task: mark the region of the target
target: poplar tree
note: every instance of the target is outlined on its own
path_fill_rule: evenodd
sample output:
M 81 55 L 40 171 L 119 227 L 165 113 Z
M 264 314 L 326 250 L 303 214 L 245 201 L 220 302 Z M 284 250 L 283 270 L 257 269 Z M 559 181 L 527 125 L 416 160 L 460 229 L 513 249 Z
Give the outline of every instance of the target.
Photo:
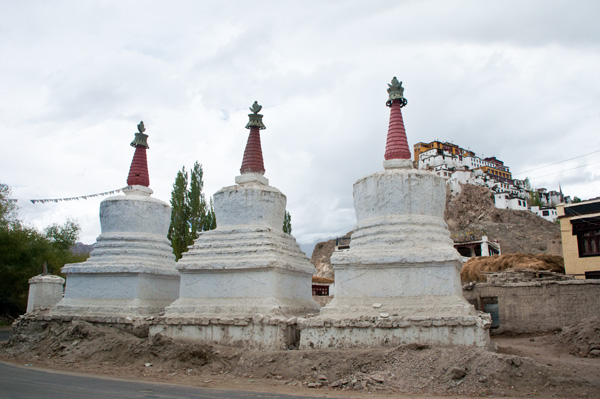
M 186 204 L 189 212 L 190 236 L 189 234 L 187 245 L 191 245 L 196 238 L 198 238 L 200 232 L 207 229 L 204 228 L 206 223 L 205 220 L 207 218 L 206 203 L 203 192 L 203 173 L 202 166 L 196 161 L 191 171 L 190 178 L 190 185 L 189 189 L 186 193 Z
M 171 242 L 174 253 L 177 261 L 181 258 L 181 254 L 187 250 L 189 239 L 189 221 L 188 209 L 186 203 L 186 196 L 188 181 L 188 174 L 183 166 L 180 172 L 178 171 L 171 195 L 171 221 L 168 233 L 168 238 Z
M 291 216 L 289 212 L 286 209 L 285 213 L 283 225 L 283 229 L 284 233 L 291 234 L 292 230 L 291 220 Z
M 172 208 L 171 217 L 171 223 L 169 229 L 168 237 L 171 242 L 176 261 L 180 259 L 183 253 L 187 251 L 189 246 L 197 239 L 201 232 L 216 228 L 216 221 L 211 198 L 208 206 L 203 191 L 203 174 L 202 165 L 196 161 L 190 173 L 185 170 L 185 166 L 178 172 L 176 178 L 171 195 L 171 204 Z
M 216 222 L 216 218 L 213 206 L 213 203 L 212 196 L 209 201 L 209 205 L 206 212 L 206 217 L 204 221 L 203 230 L 206 231 L 216 229 L 217 225 Z

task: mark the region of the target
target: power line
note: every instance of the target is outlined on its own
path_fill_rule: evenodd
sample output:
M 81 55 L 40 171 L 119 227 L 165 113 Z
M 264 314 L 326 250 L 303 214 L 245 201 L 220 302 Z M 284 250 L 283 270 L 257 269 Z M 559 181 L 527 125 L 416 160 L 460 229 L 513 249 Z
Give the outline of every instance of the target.
M 579 166 L 552 173 L 540 176 L 534 177 L 531 178 L 531 180 L 540 178 L 544 177 L 561 173 L 572 170 L 595 164 L 600 163 L 600 161 L 596 161 L 598 162 L 594 162 Z
M 513 175 L 517 175 L 545 168 L 551 166 L 566 162 L 572 160 L 579 158 L 596 153 L 600 152 L 600 150 L 597 150 L 592 152 L 574 157 L 569 159 L 564 160 L 554 163 L 539 167 L 532 169 L 526 171 L 513 173 Z

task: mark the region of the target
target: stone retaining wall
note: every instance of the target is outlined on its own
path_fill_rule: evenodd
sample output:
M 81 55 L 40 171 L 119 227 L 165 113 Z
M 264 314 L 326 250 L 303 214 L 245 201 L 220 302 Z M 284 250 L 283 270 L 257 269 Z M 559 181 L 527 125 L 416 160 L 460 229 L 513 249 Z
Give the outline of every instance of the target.
M 413 343 L 478 346 L 482 347 L 487 345 L 487 329 L 490 323 L 488 315 L 457 317 L 361 317 L 342 319 L 304 318 L 296 317 L 288 318 L 258 314 L 252 317 L 142 317 L 54 315 L 43 312 L 23 315 L 19 320 L 24 318 L 32 322 L 47 322 L 51 321 L 68 322 L 81 320 L 96 324 L 103 324 L 126 330 L 134 330 L 150 337 L 159 334 L 178 340 L 256 349 L 276 350 L 295 349 L 311 349 L 335 347 L 392 346 Z
M 600 280 L 570 280 L 568 281 L 539 281 L 515 283 L 477 283 L 472 290 L 463 290 L 464 297 L 479 310 L 483 310 L 484 303 L 488 300 L 498 300 L 499 327 L 492 332 L 499 333 L 509 332 L 516 333 L 536 333 L 553 331 L 590 317 L 597 316 L 600 312 Z

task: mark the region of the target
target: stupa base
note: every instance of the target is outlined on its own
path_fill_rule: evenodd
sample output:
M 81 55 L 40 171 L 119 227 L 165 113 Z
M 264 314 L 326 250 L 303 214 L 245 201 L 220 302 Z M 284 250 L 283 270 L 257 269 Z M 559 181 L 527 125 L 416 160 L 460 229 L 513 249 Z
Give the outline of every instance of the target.
M 299 319 L 300 341 L 299 346 L 300 350 L 315 349 L 341 348 L 390 347 L 409 344 L 421 344 L 451 346 L 465 346 L 490 347 L 489 330 L 491 319 L 485 315 L 475 315 L 471 316 L 443 316 L 375 317 L 364 316 L 356 317 L 321 317 L 310 319 Z
M 164 274 L 133 272 L 76 273 L 67 275 L 65 297 L 51 310 L 51 314 L 62 315 L 76 315 L 80 316 L 93 315 L 138 316 L 157 316 L 179 296 L 179 277 L 175 271 Z
M 164 317 L 154 321 L 149 330 L 150 336 L 159 334 L 176 340 L 208 345 L 221 345 L 263 350 L 281 350 L 298 348 L 298 337 L 296 325 L 297 318 L 274 317 L 257 314 L 253 316 L 240 317 Z
M 491 325 L 491 317 L 487 313 L 478 312 L 461 297 L 454 295 L 441 296 L 400 297 L 386 298 L 336 298 L 321 310 L 321 315 L 314 318 L 298 319 L 298 327 L 300 331 L 300 349 L 312 349 L 395 346 L 409 344 L 456 345 L 466 346 L 489 347 L 489 329 Z

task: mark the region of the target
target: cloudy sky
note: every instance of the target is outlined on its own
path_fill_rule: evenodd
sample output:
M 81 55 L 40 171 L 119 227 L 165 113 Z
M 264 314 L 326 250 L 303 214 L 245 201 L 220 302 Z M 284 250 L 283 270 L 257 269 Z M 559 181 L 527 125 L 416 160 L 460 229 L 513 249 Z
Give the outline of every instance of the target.
M 294 234 L 302 244 L 345 233 L 355 222 L 351 186 L 358 178 L 381 169 L 389 114 L 385 105 L 387 84 L 394 75 L 404 82 L 408 106 L 402 110 L 410 144 L 440 139 L 504 161 L 518 178 L 529 176 L 534 186 L 558 190 L 559 182 L 565 194 L 585 199 L 600 196 L 600 23 L 599 1 L 324 1 L 1 1 L 0 6 L 0 181 L 11 186 L 23 220 L 39 228 L 74 217 L 82 226 L 81 241 L 92 244 L 99 233 L 99 199 L 33 205 L 28 199 L 72 197 L 104 192 L 124 187 L 134 149 L 129 146 L 140 120 L 145 122 L 149 136 L 148 164 L 154 196 L 167 202 L 177 170 L 198 160 L 204 167 L 205 193 L 209 196 L 222 187 L 233 184 L 240 167 L 248 132 L 244 128 L 252 101 L 259 100 L 267 129 L 261 133 L 267 179 L 287 196 Z

